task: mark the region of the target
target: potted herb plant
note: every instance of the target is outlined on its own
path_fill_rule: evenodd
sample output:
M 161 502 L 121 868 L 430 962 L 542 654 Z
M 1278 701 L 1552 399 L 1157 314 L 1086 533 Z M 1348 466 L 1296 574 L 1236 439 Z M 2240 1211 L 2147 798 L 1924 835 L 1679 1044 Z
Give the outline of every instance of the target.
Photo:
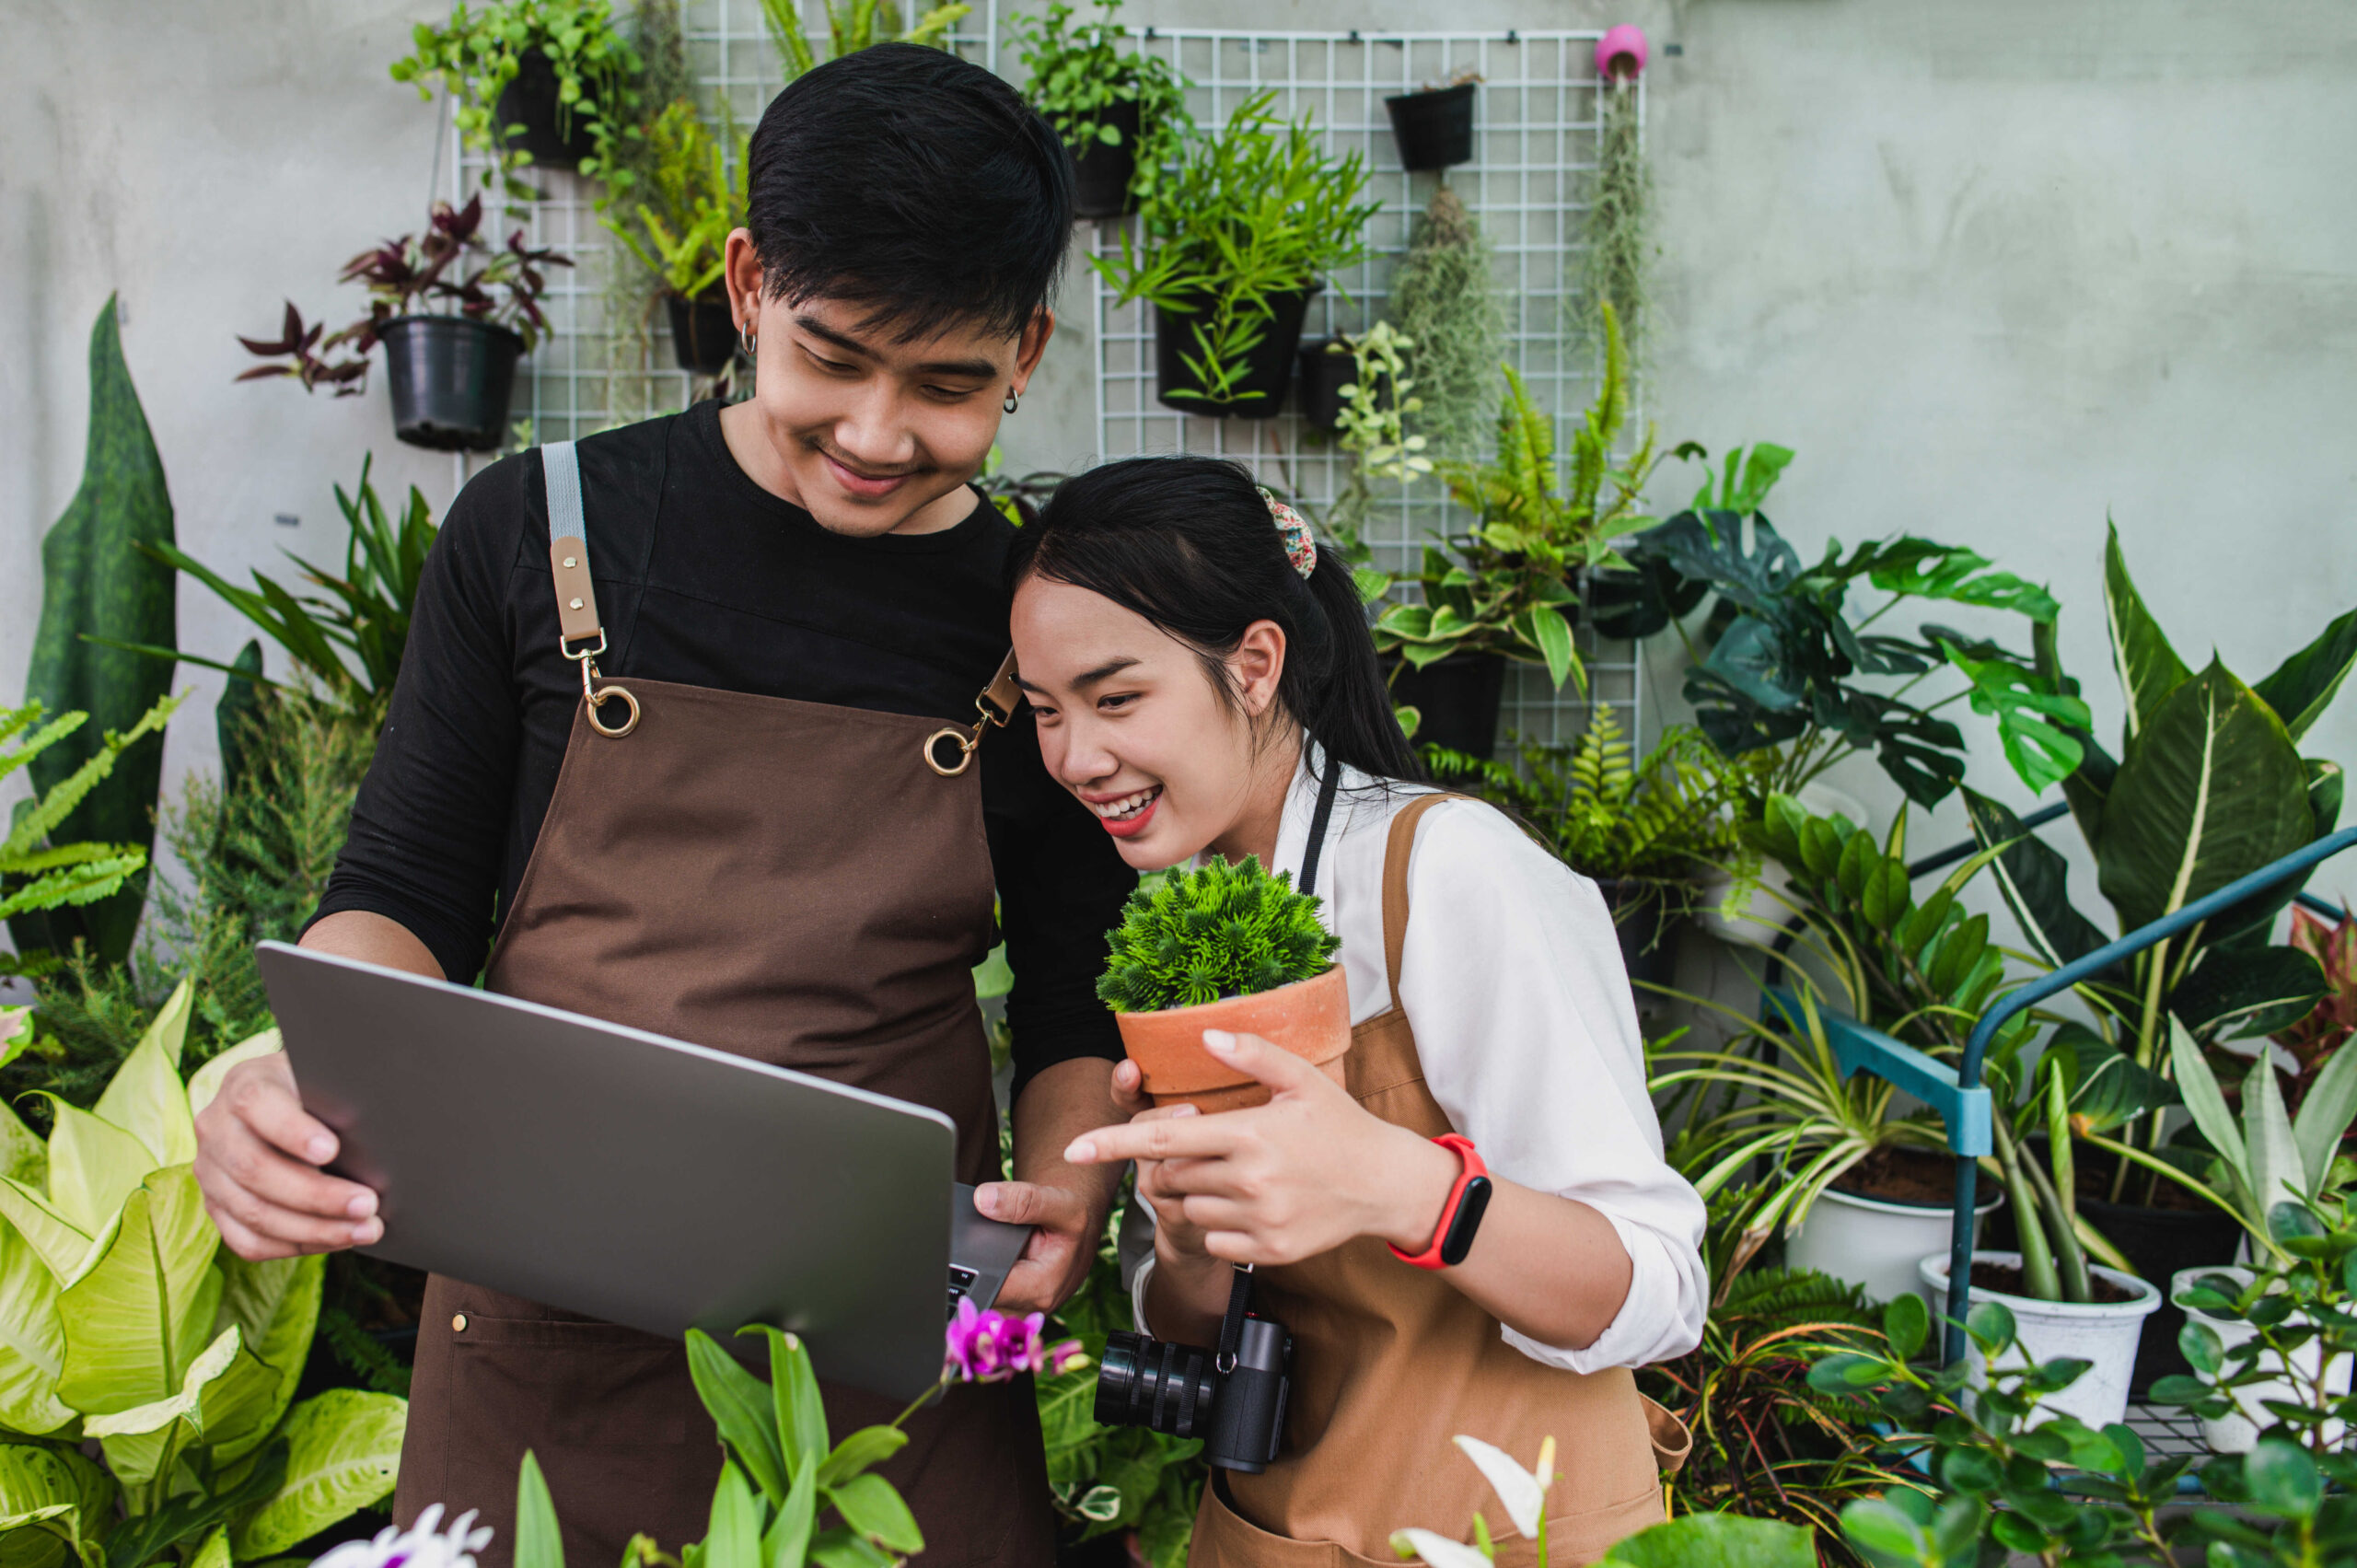
M 650 152 L 645 198 L 634 203 L 634 223 L 607 211 L 602 223 L 662 285 L 678 363 L 681 369 L 711 375 L 727 366 L 736 351 L 737 333 L 726 291 L 721 286 L 726 239 L 746 209 L 749 158 L 745 138 L 715 135 L 688 100 L 677 100 L 666 107 L 646 128 Z M 737 177 L 730 179 L 726 152 L 733 141 Z
M 1185 106 L 1186 81 L 1166 57 L 1119 47 L 1128 30 L 1113 20 L 1121 0 L 1094 0 L 1097 19 L 1073 26 L 1074 6 L 1053 0 L 1044 17 L 1016 17 L 1010 22 L 1029 75 L 1023 95 L 1057 131 L 1074 158 L 1074 216 L 1090 219 L 1118 217 L 1135 211 L 1160 184 L 1167 168 L 1177 160 L 1190 120 Z
M 518 178 L 520 169 L 535 165 L 578 169 L 586 176 L 600 177 L 612 159 L 614 145 L 636 118 L 636 84 L 642 68 L 635 51 L 613 26 L 610 0 L 490 0 L 471 12 L 462 0 L 442 26 L 420 22 L 412 31 L 412 53 L 391 65 L 393 79 L 416 85 L 421 97 L 430 99 L 435 84 L 445 87 L 455 100 L 454 121 L 466 145 L 491 157 L 482 183 L 505 182 L 511 194 L 528 199 L 534 192 Z
M 1340 1082 L 1341 1059 L 1350 1043 L 1349 1001 L 1344 972 L 1331 962 L 1340 942 L 1318 920 L 1319 899 L 1295 891 L 1289 873 L 1267 874 L 1255 855 L 1236 865 L 1215 854 L 1200 867 L 1144 879 L 1124 908 L 1121 924 L 1109 934 L 1110 954 L 1097 993 L 1114 1010 L 1127 1052 L 1142 1068 L 1144 1089 L 1159 1105 L 1183 1099 L 1208 1112 L 1266 1103 L 1268 1088 L 1212 1056 L 1201 1044 L 1206 1028 L 1258 1035 L 1318 1065 Z
M 1243 101 L 1217 134 L 1185 131 L 1178 161 L 1141 217 L 1138 236 L 1124 232 L 1120 256 L 1090 259 L 1121 304 L 1143 298 L 1155 308 L 1158 395 L 1166 405 L 1191 413 L 1269 418 L 1279 412 L 1308 305 L 1327 272 L 1360 261 L 1366 252 L 1364 226 L 1380 203 L 1360 200 L 1370 178 L 1359 153 L 1336 157 L 1323 148 L 1306 115 L 1291 122 L 1277 119 L 1271 91 Z
M 438 450 L 493 450 L 504 436 L 517 361 L 548 327 L 540 302 L 547 285 L 543 268 L 573 264 L 552 250 L 528 248 L 519 226 L 497 250 L 482 238 L 482 203 L 479 194 L 460 209 L 435 203 L 425 233 L 392 238 L 348 261 L 338 281 L 364 283 L 371 298 L 367 315 L 330 335 L 321 325 L 308 325 L 290 301 L 278 340 L 238 339 L 248 351 L 267 360 L 236 378 L 293 377 L 308 391 L 331 385 L 341 397 L 363 391 L 370 350 L 385 346 L 397 436 L 405 443 Z
M 1552 417 L 1532 402 L 1518 374 L 1507 366 L 1493 459 L 1439 465 L 1454 498 L 1476 517 L 1464 537 L 1425 548 L 1422 568 L 1411 578 L 1423 590 L 1422 604 L 1393 604 L 1373 628 L 1378 651 L 1395 656 L 1393 695 L 1421 715 L 1420 737 L 1479 758 L 1492 754 L 1504 662 L 1511 659 L 1544 665 L 1556 690 L 1571 679 L 1585 693 L 1586 676 L 1573 643 L 1574 573 L 1620 561 L 1611 540 L 1651 521 L 1635 512 L 1646 480 L 1657 461 L 1650 430 L 1627 462 L 1616 464 L 1612 451 L 1626 418 L 1626 364 L 1614 338 L 1598 396 L 1575 430 L 1569 473 L 1558 475 Z
M 1447 82 L 1437 86 L 1428 83 L 1413 93 L 1387 97 L 1385 100 L 1403 168 L 1411 171 L 1436 171 L 1471 160 L 1473 150 L 1475 93 L 1481 78 L 1476 67 L 1465 66 L 1454 73 Z

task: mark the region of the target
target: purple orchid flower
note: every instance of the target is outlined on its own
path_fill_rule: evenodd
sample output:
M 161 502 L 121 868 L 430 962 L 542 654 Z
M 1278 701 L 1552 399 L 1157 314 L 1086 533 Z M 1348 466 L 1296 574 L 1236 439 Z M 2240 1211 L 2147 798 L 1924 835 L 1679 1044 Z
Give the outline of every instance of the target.
M 961 1300 L 958 1315 L 946 1329 L 944 1382 L 1002 1382 L 1026 1372 L 1052 1376 L 1084 1367 L 1089 1364 L 1077 1341 L 1065 1341 L 1050 1347 L 1043 1342 L 1044 1314 L 1033 1313 L 1019 1318 L 991 1309 L 978 1309 L 970 1300 Z

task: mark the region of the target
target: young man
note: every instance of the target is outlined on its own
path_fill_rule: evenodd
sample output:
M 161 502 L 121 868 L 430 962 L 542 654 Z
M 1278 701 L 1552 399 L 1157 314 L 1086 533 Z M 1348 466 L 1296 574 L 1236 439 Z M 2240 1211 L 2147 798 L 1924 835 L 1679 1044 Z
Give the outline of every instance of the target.
M 1114 1119 L 1109 1075 L 1120 1046 L 1092 986 L 1131 878 L 1103 830 L 1044 773 L 1028 711 L 1000 727 L 974 719 L 1008 649 L 1004 519 L 969 486 L 1053 331 L 1048 303 L 1070 228 L 1069 166 L 1054 134 L 998 79 L 942 52 L 892 44 L 845 57 L 799 78 L 771 104 L 753 139 L 749 226 L 728 238 L 727 287 L 757 376 L 755 397 L 613 431 L 489 469 L 458 498 L 429 563 L 387 727 L 308 947 L 502 991 L 935 1105 L 958 1123 L 962 1179 L 997 1174 L 987 1051 L 968 971 L 993 942 L 994 889 L 1017 981 L 1008 1006 L 1017 1045 L 1014 1180 L 981 1189 L 986 1214 L 1040 1226 L 997 1305 L 1051 1309 L 1084 1277 L 1111 1198 L 1107 1177 L 1061 1161 L 1073 1136 Z M 438 1276 L 429 1283 L 396 1514 L 476 1508 L 498 1531 L 485 1568 L 507 1562 L 517 1465 L 529 1448 L 547 1473 L 573 1562 L 610 1562 L 638 1531 L 673 1551 L 702 1537 L 721 1458 L 676 1343 Z M 382 1233 L 372 1191 L 322 1174 L 335 1139 L 302 1111 L 282 1057 L 240 1067 L 200 1123 L 199 1178 L 228 1245 L 250 1259 L 368 1244 Z M 910 1423 L 911 1445 L 884 1469 L 914 1507 L 932 1564 L 1042 1564 L 1053 1556 L 1042 1447 L 1028 1385 L 964 1388 Z M 870 1396 L 827 1390 L 836 1432 L 892 1414 Z

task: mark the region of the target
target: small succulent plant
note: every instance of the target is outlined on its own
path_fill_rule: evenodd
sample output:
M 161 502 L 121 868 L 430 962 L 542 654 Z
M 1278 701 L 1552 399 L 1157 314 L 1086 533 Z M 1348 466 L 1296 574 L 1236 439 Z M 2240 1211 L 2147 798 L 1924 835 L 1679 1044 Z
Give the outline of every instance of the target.
M 1227 996 L 1264 992 L 1313 977 L 1328 969 L 1341 942 L 1318 922 L 1319 899 L 1294 890 L 1289 873 L 1268 874 L 1255 854 L 1234 865 L 1218 855 L 1195 871 L 1169 871 L 1142 882 L 1125 907 L 1121 924 L 1109 934 L 1110 958 L 1097 991 L 1116 1012 L 1143 1013 L 1209 1003 Z

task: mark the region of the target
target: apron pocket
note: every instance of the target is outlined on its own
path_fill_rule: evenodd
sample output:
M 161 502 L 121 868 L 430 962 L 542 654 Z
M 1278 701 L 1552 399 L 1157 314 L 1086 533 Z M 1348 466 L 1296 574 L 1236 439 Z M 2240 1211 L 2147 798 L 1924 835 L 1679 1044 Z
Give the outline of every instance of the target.
M 685 1444 L 691 1436 L 691 1416 L 702 1414 L 687 1368 L 683 1344 L 619 1326 L 586 1321 L 506 1318 L 469 1314 L 464 1330 L 452 1334 L 452 1442 L 461 1453 L 469 1446 L 468 1427 L 524 1426 L 540 1441 L 568 1447 Z

